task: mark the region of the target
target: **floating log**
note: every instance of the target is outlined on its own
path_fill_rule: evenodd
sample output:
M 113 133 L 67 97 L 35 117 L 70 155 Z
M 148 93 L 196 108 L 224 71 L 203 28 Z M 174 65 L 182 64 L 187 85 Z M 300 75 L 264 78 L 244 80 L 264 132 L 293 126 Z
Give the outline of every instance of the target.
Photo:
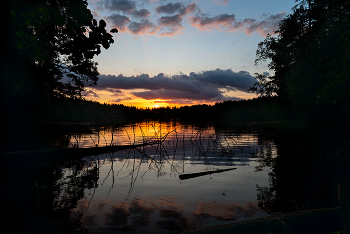
M 224 169 L 212 171 L 210 171 L 195 173 L 185 174 L 179 175 L 180 180 L 190 179 L 193 178 L 206 175 L 211 174 L 217 173 L 221 173 L 223 172 L 233 170 L 238 168 L 231 168 L 229 169 Z
M 14 152 L 0 153 L 0 165 L 5 165 L 9 170 L 15 169 L 19 169 L 45 166 L 45 165 L 58 163 L 67 160 L 72 160 L 82 158 L 87 156 L 91 156 L 101 154 L 111 153 L 122 150 L 150 145 L 155 144 L 155 142 L 148 143 L 138 144 L 132 145 L 110 146 L 99 147 L 85 148 L 70 148 L 55 150 L 46 150 L 30 151 Z

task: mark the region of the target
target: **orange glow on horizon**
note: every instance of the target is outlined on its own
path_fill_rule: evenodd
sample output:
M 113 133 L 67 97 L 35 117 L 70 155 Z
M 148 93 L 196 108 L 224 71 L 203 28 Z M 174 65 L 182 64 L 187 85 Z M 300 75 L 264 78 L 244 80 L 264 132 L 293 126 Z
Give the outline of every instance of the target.
M 139 109 L 143 109 L 150 108 L 150 109 L 163 108 L 169 107 L 172 108 L 176 107 L 177 108 L 185 106 L 201 105 L 204 104 L 209 105 L 213 105 L 217 102 L 202 102 L 194 101 L 191 103 L 186 104 L 180 103 L 170 103 L 168 102 L 172 100 L 161 100 L 157 99 L 151 100 L 140 99 L 136 99 L 128 101 L 115 102 L 108 100 L 94 100 L 102 104 L 106 103 L 107 104 L 121 104 L 125 106 L 135 107 Z
M 171 107 L 169 108 L 177 107 L 199 105 L 203 104 L 210 105 L 214 105 L 219 101 L 209 101 L 187 100 L 183 100 L 179 102 L 174 102 L 174 100 L 168 99 L 153 99 L 149 100 L 141 98 L 135 96 L 131 93 L 127 92 L 123 92 L 117 96 L 110 92 L 102 90 L 101 91 L 93 90 L 99 96 L 95 97 L 86 97 L 87 100 L 91 100 L 102 104 L 106 103 L 107 104 L 121 104 L 125 106 L 135 107 L 139 109 L 144 109 L 148 108 L 152 109 L 157 108 L 162 108 Z M 231 91 L 227 93 L 228 97 L 235 97 L 245 99 L 251 99 L 256 97 L 258 95 L 239 91 Z

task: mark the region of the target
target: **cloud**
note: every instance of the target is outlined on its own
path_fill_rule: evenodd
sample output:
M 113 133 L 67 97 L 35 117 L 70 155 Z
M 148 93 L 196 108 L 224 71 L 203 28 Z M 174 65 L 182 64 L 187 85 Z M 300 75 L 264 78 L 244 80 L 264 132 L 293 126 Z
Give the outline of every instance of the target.
M 179 2 L 175 2 L 177 3 L 169 3 L 165 5 L 161 5 L 161 6 L 155 8 L 155 12 L 157 13 L 161 13 L 170 14 L 178 13 L 182 16 L 193 12 L 198 8 L 196 4 L 194 3 L 192 3 L 187 6 Z
M 108 23 L 109 23 L 114 27 L 119 28 L 117 29 L 121 32 L 123 32 L 127 31 L 127 26 L 130 21 L 130 18 L 126 16 L 118 14 L 112 14 L 112 15 L 107 17 L 106 19 Z
M 124 101 L 130 100 L 130 98 L 121 98 L 117 99 L 107 101 L 109 102 L 112 102 L 115 103 L 113 102 L 118 103 Z
M 132 11 L 136 9 L 136 4 L 134 1 L 122 0 L 108 0 L 110 1 L 105 1 L 102 3 L 105 9 L 113 11 L 120 11 L 124 13 L 127 13 Z
M 251 35 L 251 33 L 255 31 L 262 35 L 262 36 L 266 36 L 268 33 L 272 33 L 276 31 L 278 29 L 279 23 L 284 17 L 286 14 L 286 12 L 283 12 L 276 14 L 268 17 L 264 20 L 260 22 L 254 22 L 248 27 L 244 29 L 244 31 L 247 35 Z
M 208 17 L 194 16 L 190 18 L 191 24 L 191 25 L 196 27 L 200 30 L 204 31 L 205 30 L 210 30 L 214 28 L 215 28 L 219 29 L 224 27 L 228 28 L 233 26 L 236 22 L 234 14 L 230 15 L 226 14 L 220 14 L 220 15 L 213 17 Z
M 204 87 L 204 89 L 193 89 L 191 93 L 187 90 L 156 90 L 140 92 L 134 92 L 132 93 L 134 96 L 148 100 L 153 99 L 188 99 L 195 100 L 216 101 L 221 101 L 225 100 L 225 98 L 218 90 L 212 89 L 208 87 Z
M 170 31 L 166 31 L 160 34 L 160 36 L 172 36 L 176 34 L 182 32 L 180 31 L 184 28 L 182 24 L 182 23 L 184 16 L 193 12 L 198 8 L 196 4 L 192 3 L 187 6 L 179 2 L 175 3 L 169 3 L 155 8 L 155 12 L 168 14 L 179 13 L 174 15 L 168 16 L 162 16 L 162 17 L 158 19 L 158 23 L 161 27 L 170 29 Z
M 167 27 L 175 28 L 174 29 L 179 27 L 182 28 L 182 19 L 183 19 L 181 15 L 179 14 L 175 14 L 177 15 L 169 16 L 164 16 L 159 19 L 159 25 Z
M 166 14 L 161 16 L 157 15 L 154 17 L 146 20 L 145 18 L 151 16 L 151 12 L 146 9 L 137 9 L 137 7 L 146 4 L 155 4 L 155 1 L 145 0 L 137 3 L 131 0 L 102 0 L 98 2 L 94 12 L 95 16 L 103 9 L 113 11 L 111 15 L 106 17 L 107 22 L 122 32 L 128 32 L 135 35 L 155 34 L 159 36 L 173 36 L 182 32 L 184 28 L 183 24 L 184 18 L 188 18 L 191 26 L 203 31 L 208 30 L 210 31 L 217 30 L 229 32 L 236 31 L 243 31 L 247 35 L 251 35 L 254 31 L 264 37 L 269 33 L 273 34 L 278 28 L 279 22 L 286 15 L 286 11 L 274 15 L 262 14 L 262 20 L 248 18 L 241 20 L 237 20 L 235 14 L 222 14 L 214 16 L 210 16 L 202 13 L 198 6 L 193 2 L 187 5 L 181 2 L 169 3 L 160 5 L 154 8 L 155 14 Z M 228 0 L 216 0 L 215 3 L 226 5 Z
M 94 18 L 96 18 L 100 17 L 100 15 L 97 11 L 93 10 L 95 11 L 92 11 L 92 16 L 93 14 Z
M 142 9 L 140 10 L 135 10 L 131 11 L 131 14 L 136 17 L 141 18 L 145 18 L 152 15 L 151 14 L 147 9 Z
M 172 14 L 176 12 L 179 13 L 171 16 L 163 16 L 159 18 L 158 23 L 161 27 L 166 28 L 167 26 L 170 30 L 171 31 L 166 31 L 160 34 L 160 36 L 172 36 L 176 34 L 182 32 L 180 31 L 184 28 L 182 24 L 182 23 L 184 16 L 193 12 L 198 8 L 196 4 L 192 3 L 187 6 L 183 5 L 183 4 L 178 2 L 176 3 L 169 3 L 165 5 L 162 5 L 154 9 L 157 13 L 161 13 Z
M 225 93 L 231 91 L 242 91 L 244 92 L 256 82 L 255 77 L 246 71 L 234 72 L 230 69 L 226 70 L 216 69 L 217 70 L 205 71 L 198 73 L 193 72 L 188 75 L 182 74 L 176 75 L 169 77 L 162 73 L 158 74 L 157 76 L 151 77 L 147 74 L 143 74 L 139 76 L 126 77 L 121 74 L 117 76 L 111 75 L 100 75 L 98 85 L 93 88 L 104 90 L 114 88 L 112 89 L 130 90 L 133 95 L 141 98 L 148 99 L 188 99 L 195 100 L 218 101 L 228 100 L 233 98 L 225 96 Z M 136 89 L 142 89 L 145 91 L 132 91 Z
M 142 19 L 138 22 L 131 21 L 129 17 L 122 15 L 118 14 L 114 14 L 112 15 L 107 17 L 106 20 L 114 27 L 118 28 L 119 31 L 124 32 L 129 31 L 133 34 L 135 35 L 154 34 L 161 29 L 160 28 L 160 27 L 152 23 L 150 20 L 146 19 Z
M 91 90 L 87 90 L 89 91 L 83 91 L 82 94 L 84 97 L 94 97 L 99 98 L 99 95 Z
M 224 0 L 218 1 L 219 0 L 213 2 L 219 5 L 225 5 L 226 6 L 228 4 L 229 0 Z
M 179 11 L 182 7 L 184 7 L 182 3 L 178 2 L 174 3 L 169 3 L 165 5 L 161 5 L 161 6 L 155 8 L 155 12 L 158 13 L 172 14 Z
M 146 9 L 137 10 L 136 7 L 136 3 L 135 1 L 123 0 L 106 0 L 108 1 L 101 2 L 101 5 L 104 9 L 112 11 L 116 11 L 121 12 L 125 14 L 129 14 L 135 17 L 140 18 L 145 18 L 151 15 L 151 13 Z
M 158 100 L 151 102 L 155 104 L 160 103 L 173 104 L 188 105 L 192 105 L 194 103 L 193 100 L 185 99 L 170 99 L 172 100 L 156 101 Z
M 229 32 L 236 31 L 243 31 L 247 35 L 251 35 L 254 31 L 264 37 L 269 33 L 273 34 L 278 28 L 280 20 L 286 15 L 286 11 L 274 15 L 266 14 L 262 14 L 262 20 L 258 20 L 253 18 L 248 18 L 241 20 L 237 20 L 234 14 L 223 14 L 212 16 L 203 14 L 197 5 L 193 2 L 187 5 L 181 2 L 163 4 L 154 8 L 155 14 L 166 14 L 162 16 L 156 15 L 152 20 L 144 20 L 152 15 L 150 11 L 146 9 L 137 9 L 137 6 L 141 6 L 144 4 L 155 4 L 155 1 L 145 0 L 138 2 L 130 0 L 102 0 L 98 2 L 93 15 L 97 16 L 102 9 L 113 11 L 111 15 L 106 17 L 107 21 L 112 27 L 116 27 L 120 32 L 128 32 L 135 35 L 156 34 L 159 36 L 173 36 L 182 32 L 184 28 L 183 24 L 184 18 L 188 18 L 191 26 L 203 31 L 207 30 L 210 31 L 217 30 Z M 213 3 L 228 5 L 228 0 L 217 0 Z M 158 3 L 163 1 L 157 1 Z
M 138 35 L 142 34 L 143 35 L 148 33 L 149 34 L 153 34 L 157 32 L 160 28 L 152 23 L 152 22 L 146 19 L 142 19 L 140 23 L 138 22 L 130 22 L 128 27 L 130 32 L 133 34 Z
M 278 29 L 279 22 L 281 21 L 286 14 L 286 12 L 282 12 L 275 15 L 269 16 L 265 14 L 264 16 L 268 16 L 266 19 L 259 22 L 255 19 L 251 18 L 247 18 L 241 21 L 236 20 L 234 14 L 228 15 L 230 14 L 221 14 L 217 16 L 212 17 L 206 16 L 198 16 L 200 15 L 190 17 L 190 21 L 192 26 L 196 27 L 202 31 L 207 30 L 220 29 L 218 30 L 226 29 L 226 31 L 233 31 L 243 29 L 245 34 L 249 35 L 253 32 L 258 32 L 261 36 L 265 37 L 268 33 L 272 33 Z

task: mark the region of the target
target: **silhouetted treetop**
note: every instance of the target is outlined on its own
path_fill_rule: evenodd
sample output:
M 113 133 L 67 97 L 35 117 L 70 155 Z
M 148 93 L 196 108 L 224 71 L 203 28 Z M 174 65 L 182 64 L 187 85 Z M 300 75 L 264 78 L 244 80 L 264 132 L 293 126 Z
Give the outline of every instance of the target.
M 106 23 L 104 20 L 96 21 L 87 7 L 87 1 L 83 0 L 59 0 L 51 1 L 35 0 L 31 1 L 23 0 L 12 0 L 2 3 L 2 16 L 8 24 L 5 28 L 5 35 L 8 36 L 6 45 L 7 47 L 2 62 L 8 63 L 3 76 L 8 78 L 1 83 L 12 82 L 16 80 L 18 92 L 26 92 L 26 84 L 31 83 L 31 87 L 36 87 L 45 90 L 46 95 L 76 97 L 81 96 L 81 91 L 87 86 L 97 84 L 98 78 L 97 63 L 92 60 L 94 56 L 101 53 L 101 45 L 107 50 L 114 41 L 111 33 L 117 33 L 118 29 L 113 29 L 109 32 L 106 31 Z M 11 94 L 15 96 L 14 83 L 9 88 Z M 22 70 L 19 72 L 14 72 L 14 68 Z
M 256 63 L 268 60 L 270 61 L 268 68 L 274 71 L 274 75 L 267 78 L 260 74 L 257 76 L 258 82 L 249 90 L 262 95 L 268 96 L 276 93 L 285 103 L 289 103 L 296 110 L 311 113 L 316 113 L 321 114 L 335 108 L 339 111 L 347 111 L 350 107 L 350 76 L 350 46 L 349 42 L 350 34 L 350 0 L 344 0 L 328 1 L 324 0 L 302 0 L 297 2 L 296 6 L 292 8 L 293 12 L 280 22 L 279 29 L 275 32 L 276 36 L 268 35 L 265 40 L 259 43 L 256 55 Z

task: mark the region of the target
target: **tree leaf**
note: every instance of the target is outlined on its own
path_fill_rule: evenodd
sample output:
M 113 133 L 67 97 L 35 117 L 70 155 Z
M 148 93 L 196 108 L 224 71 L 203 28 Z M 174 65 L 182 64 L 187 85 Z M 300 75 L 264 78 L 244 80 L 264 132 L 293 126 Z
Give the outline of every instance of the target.
M 102 18 L 99 22 L 99 27 L 101 28 L 105 28 L 106 27 L 106 23 Z
M 17 45 L 18 49 L 24 49 L 25 48 L 23 44 L 24 43 L 18 43 Z
M 16 17 L 16 13 L 12 10 L 11 9 L 10 13 L 12 17 Z
M 102 41 L 102 46 L 106 49 L 107 49 L 111 46 L 110 45 L 108 42 L 104 41 L 103 43 Z
M 112 33 L 118 33 L 118 29 L 116 28 L 114 28 L 109 31 Z
M 36 15 L 35 11 L 31 11 L 30 13 L 31 17 L 36 17 Z

